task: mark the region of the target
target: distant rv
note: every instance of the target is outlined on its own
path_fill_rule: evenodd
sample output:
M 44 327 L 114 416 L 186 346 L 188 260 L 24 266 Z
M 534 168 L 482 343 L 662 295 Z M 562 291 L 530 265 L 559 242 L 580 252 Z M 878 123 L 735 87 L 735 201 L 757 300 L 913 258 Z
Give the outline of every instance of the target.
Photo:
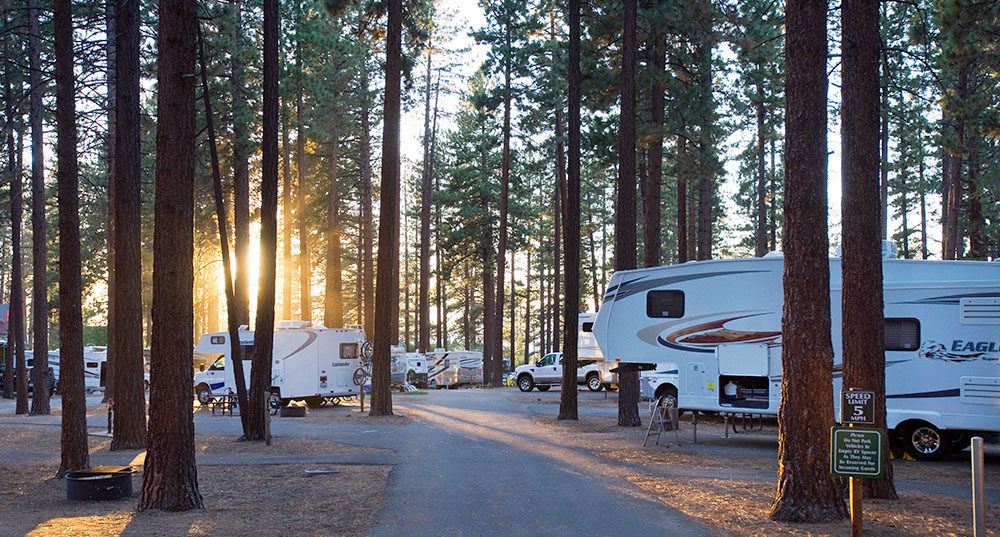
M 291 400 L 302 400 L 314 407 L 329 400 L 357 395 L 360 389 L 356 380 L 362 380 L 364 375 L 356 375 L 361 366 L 361 354 L 364 350 L 366 341 L 364 330 L 360 327 L 341 328 L 309 327 L 306 321 L 282 321 L 276 324 L 273 343 L 270 391 L 270 399 L 276 404 L 285 404 Z M 234 372 L 230 365 L 231 355 L 228 331 L 202 335 L 195 349 L 195 353 L 209 358 L 212 365 L 194 375 L 194 394 L 203 405 L 216 396 L 236 393 Z M 239 331 L 240 344 L 243 348 L 245 358 L 252 355 L 254 332 L 245 330 Z M 243 363 L 246 386 L 249 387 L 252 360 L 246 359 Z
M 783 259 L 780 255 L 754 259 L 714 260 L 618 272 L 612 276 L 593 329 L 604 355 L 616 361 L 653 365 L 668 362 L 679 364 L 678 406 L 687 409 L 776 415 L 781 401 L 782 351 Z M 908 453 L 919 459 L 939 459 L 951 449 L 966 447 L 971 432 L 1000 433 L 1000 263 L 968 261 L 939 261 L 883 259 L 887 423 Z M 838 407 L 842 373 L 841 260 L 830 258 L 834 405 Z
M 471 351 L 449 351 L 441 349 L 437 349 L 432 352 L 426 353 L 427 379 L 428 387 L 433 389 L 450 388 L 465 385 L 477 385 L 483 383 L 483 356 L 481 352 Z

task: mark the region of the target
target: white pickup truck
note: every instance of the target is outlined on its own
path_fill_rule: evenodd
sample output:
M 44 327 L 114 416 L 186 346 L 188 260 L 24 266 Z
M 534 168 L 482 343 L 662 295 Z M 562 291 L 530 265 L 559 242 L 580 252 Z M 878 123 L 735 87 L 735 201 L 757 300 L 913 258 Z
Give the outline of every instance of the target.
M 560 385 L 563 371 L 561 352 L 554 352 L 545 355 L 533 364 L 526 364 L 517 367 L 514 372 L 517 386 L 522 392 L 528 392 L 537 387 L 538 391 L 547 391 L 550 387 Z M 594 362 L 581 361 L 577 371 L 577 384 L 586 384 L 591 391 L 600 391 L 602 387 L 601 371 L 598 363 Z

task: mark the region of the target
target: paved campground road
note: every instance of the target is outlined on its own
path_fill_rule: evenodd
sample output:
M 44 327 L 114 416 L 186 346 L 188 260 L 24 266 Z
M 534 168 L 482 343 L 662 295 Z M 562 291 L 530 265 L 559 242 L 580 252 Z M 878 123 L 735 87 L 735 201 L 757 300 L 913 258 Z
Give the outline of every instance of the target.
M 710 418 L 698 426 L 698 444 L 690 444 L 691 424 L 682 425 L 680 443 L 641 449 L 645 427 L 625 429 L 615 426 L 617 395 L 579 391 L 581 421 L 575 431 L 553 421 L 558 409 L 559 391 L 522 393 L 512 388 L 431 391 L 425 395 L 393 396 L 394 411 L 411 420 L 403 425 L 375 424 L 355 407 L 313 409 L 307 418 L 273 418 L 272 431 L 276 437 L 308 439 L 392 450 L 367 453 L 326 453 L 321 451 L 295 454 L 261 450 L 197 455 L 199 466 L 258 464 L 392 464 L 383 500 L 366 535 L 374 537 L 405 535 L 506 536 L 569 535 L 672 535 L 695 536 L 719 534 L 714 520 L 685 515 L 665 502 L 679 508 L 687 505 L 676 496 L 667 501 L 630 481 L 625 476 L 663 477 L 679 484 L 731 479 L 739 483 L 774 484 L 776 469 L 776 433 L 771 423 L 764 432 L 742 432 L 723 440 L 721 419 Z M 960 456 L 942 463 L 902 463 L 896 470 L 896 487 L 902 492 L 968 501 L 968 458 Z M 195 414 L 196 434 L 236 438 L 240 433 L 239 417 L 215 416 L 205 409 Z M 97 397 L 88 397 L 90 434 L 102 432 L 108 422 Z M 27 464 L 42 462 L 43 456 L 18 447 L 5 453 L 8 462 Z M 103 452 L 92 457 L 92 464 L 128 464 L 133 454 Z M 59 415 L 24 418 L 9 416 L 4 423 L 59 424 Z M 1000 446 L 988 446 L 987 473 L 990 477 L 1000 470 Z M 987 503 L 1000 505 L 1000 490 L 988 476 Z M 13 413 L 13 402 L 0 400 L 0 414 Z M 60 407 L 59 397 L 53 398 L 53 411 Z M 669 432 L 666 441 L 676 440 Z

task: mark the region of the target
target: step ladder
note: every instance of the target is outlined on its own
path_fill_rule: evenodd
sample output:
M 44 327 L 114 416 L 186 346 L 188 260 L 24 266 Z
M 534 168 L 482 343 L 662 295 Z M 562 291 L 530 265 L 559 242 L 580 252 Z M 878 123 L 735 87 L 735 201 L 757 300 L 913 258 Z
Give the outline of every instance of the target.
M 667 432 L 666 424 L 669 424 L 671 429 L 675 434 L 675 438 L 679 443 L 678 428 L 678 421 L 679 412 L 676 407 L 667 407 L 662 404 L 662 398 L 658 398 L 653 406 L 643 445 L 645 447 L 650 436 L 655 434 L 656 438 L 655 444 L 659 445 L 661 435 Z

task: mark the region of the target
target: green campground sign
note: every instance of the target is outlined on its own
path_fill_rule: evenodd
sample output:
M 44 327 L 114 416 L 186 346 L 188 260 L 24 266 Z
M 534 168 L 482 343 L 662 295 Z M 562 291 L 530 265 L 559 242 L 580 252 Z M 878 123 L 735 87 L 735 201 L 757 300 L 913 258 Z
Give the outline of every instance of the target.
M 831 430 L 831 472 L 835 475 L 847 477 L 875 478 L 880 477 L 883 471 L 882 435 L 885 433 L 880 429 L 834 426 Z

